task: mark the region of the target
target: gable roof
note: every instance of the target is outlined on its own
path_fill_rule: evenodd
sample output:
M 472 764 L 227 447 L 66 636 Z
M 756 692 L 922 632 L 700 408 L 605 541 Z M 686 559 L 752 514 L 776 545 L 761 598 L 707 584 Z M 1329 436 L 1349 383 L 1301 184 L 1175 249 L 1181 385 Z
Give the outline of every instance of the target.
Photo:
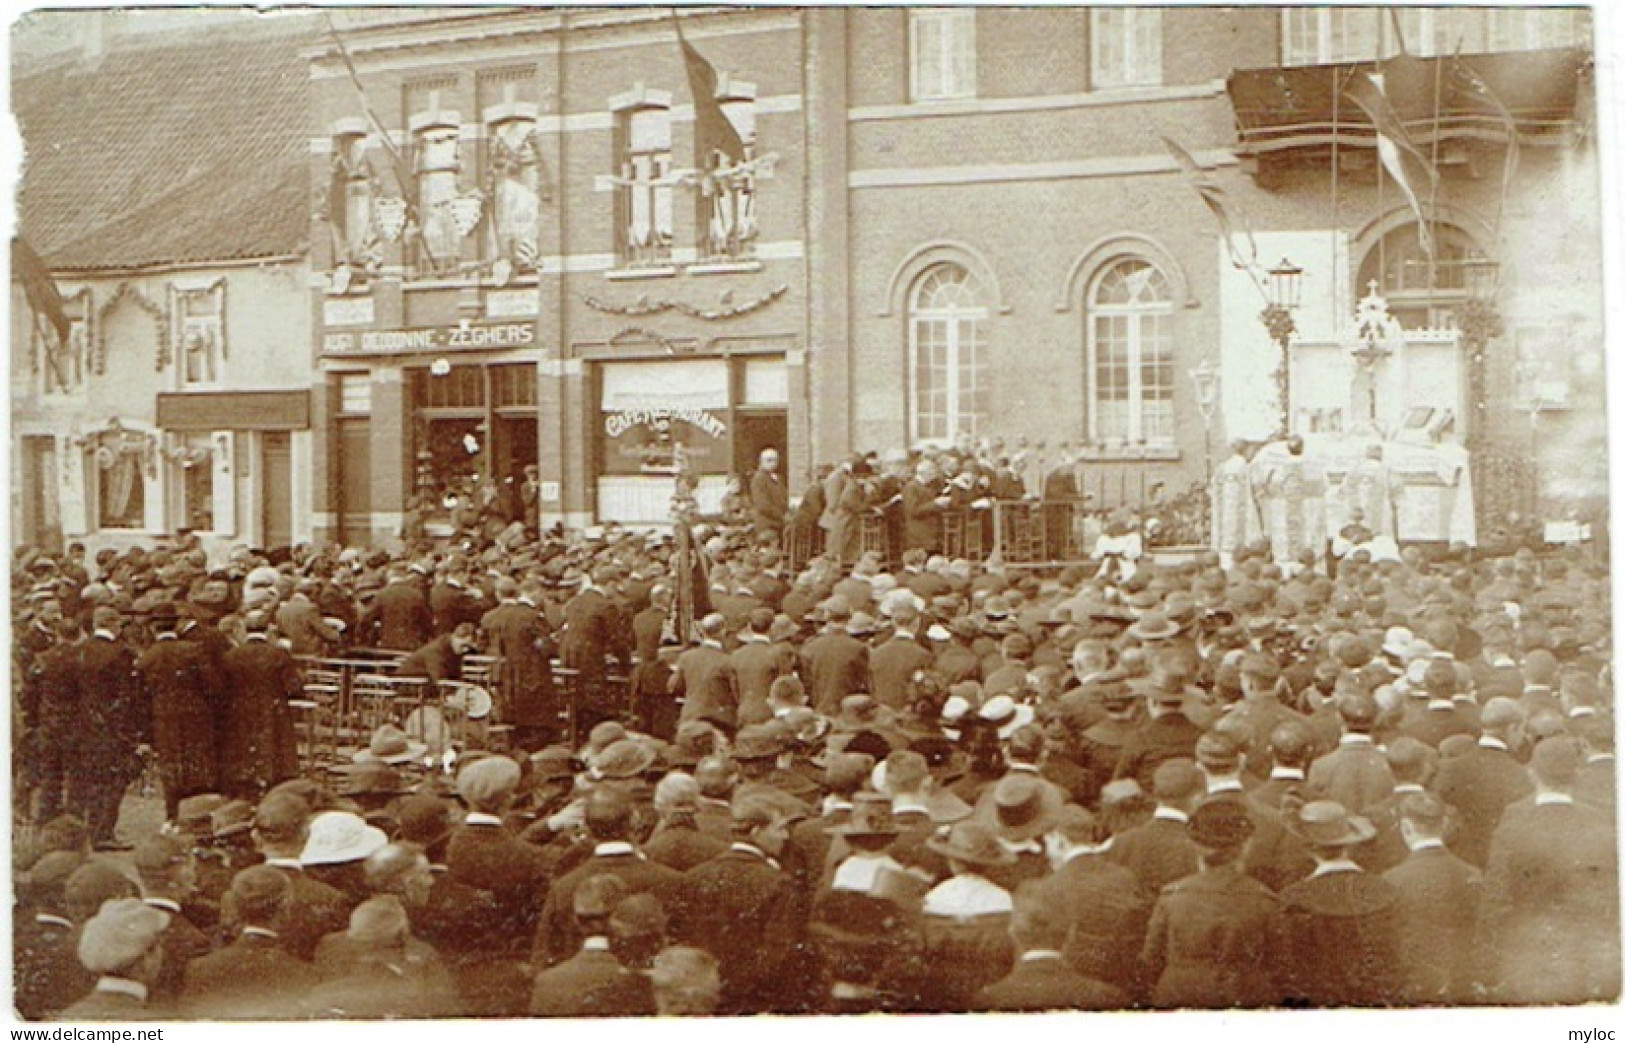
M 298 255 L 306 251 L 309 236 L 308 65 L 299 52 L 309 34 L 236 32 L 212 34 L 200 42 L 110 49 L 95 66 L 67 62 L 14 81 L 11 97 L 25 152 L 18 197 L 18 229 L 51 268 L 59 270 L 120 269 Z

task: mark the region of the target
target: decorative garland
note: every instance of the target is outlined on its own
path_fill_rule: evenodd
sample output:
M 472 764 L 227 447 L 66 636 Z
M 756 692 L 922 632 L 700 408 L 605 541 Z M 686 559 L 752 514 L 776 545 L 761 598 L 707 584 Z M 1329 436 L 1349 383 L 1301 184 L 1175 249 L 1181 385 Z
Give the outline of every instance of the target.
M 666 300 L 651 301 L 646 294 L 629 305 L 619 305 L 588 295 L 581 295 L 582 302 L 596 311 L 627 317 L 637 317 L 656 314 L 671 310 L 690 317 L 708 321 L 727 320 L 751 313 L 769 305 L 787 293 L 788 285 L 780 284 L 761 296 L 738 305 L 729 306 L 732 291 L 725 291 L 720 298 L 721 308 L 705 309 L 682 301 Z
M 1491 302 L 1473 299 L 1461 306 L 1456 319 L 1461 341 L 1466 350 L 1471 418 L 1467 443 L 1481 528 L 1490 528 L 1520 507 L 1499 502 L 1498 491 L 1490 489 L 1502 479 L 1517 480 L 1516 475 L 1530 465 L 1527 461 L 1499 460 L 1491 462 L 1487 438 L 1487 344 L 1505 333 L 1505 321 Z M 1498 481 L 1489 481 L 1492 468 Z
M 1291 337 L 1297 332 L 1295 322 L 1290 311 L 1272 303 L 1259 314 L 1272 340 L 1281 348 L 1281 361 L 1272 376 L 1280 411 L 1280 424 L 1278 437 L 1285 438 L 1291 433 L 1290 375 L 1289 371 L 1290 359 L 1289 349 Z
M 170 361 L 169 340 L 169 320 L 163 309 L 145 296 L 136 286 L 129 282 L 121 282 L 109 300 L 97 311 L 97 327 L 95 331 L 95 372 L 97 376 L 105 374 L 106 356 L 106 317 L 126 296 L 150 316 L 158 326 L 158 343 L 157 368 L 160 373 Z
M 617 332 L 609 343 L 616 343 L 635 337 L 642 337 L 659 344 L 670 354 L 674 355 L 690 353 L 691 349 L 674 340 L 647 328 L 639 327 L 630 327 Z

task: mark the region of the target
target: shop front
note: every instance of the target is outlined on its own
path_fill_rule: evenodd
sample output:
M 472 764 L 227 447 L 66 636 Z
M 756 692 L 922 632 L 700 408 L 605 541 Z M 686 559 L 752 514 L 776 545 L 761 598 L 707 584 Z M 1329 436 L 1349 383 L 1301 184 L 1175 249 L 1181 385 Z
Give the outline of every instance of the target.
M 771 447 L 787 456 L 789 394 L 785 357 L 779 354 L 683 359 L 608 361 L 597 364 L 596 484 L 596 519 L 631 524 L 658 524 L 669 520 L 680 451 L 697 483 L 695 493 L 702 514 L 719 513 L 731 483 L 747 487 L 760 450 Z

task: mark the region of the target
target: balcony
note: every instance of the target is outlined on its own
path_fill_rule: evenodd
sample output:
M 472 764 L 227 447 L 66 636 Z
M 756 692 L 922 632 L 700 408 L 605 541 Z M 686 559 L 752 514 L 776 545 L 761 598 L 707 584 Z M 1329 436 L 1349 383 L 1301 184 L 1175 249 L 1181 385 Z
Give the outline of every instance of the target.
M 1368 61 L 1236 71 L 1226 80 L 1238 132 L 1240 156 L 1257 160 L 1275 153 L 1321 149 L 1335 143 L 1344 147 L 1375 148 L 1375 130 L 1363 111 L 1346 98 L 1335 99 L 1336 86 L 1346 85 L 1355 70 L 1376 71 L 1378 63 Z M 1479 75 L 1514 118 L 1520 145 L 1564 146 L 1575 142 L 1591 103 L 1591 57 L 1579 49 L 1552 50 L 1460 55 L 1460 61 Z M 1488 103 L 1480 100 L 1451 74 L 1455 56 L 1393 58 L 1380 63 L 1387 97 L 1415 143 L 1422 145 L 1463 141 L 1506 142 L 1505 123 Z

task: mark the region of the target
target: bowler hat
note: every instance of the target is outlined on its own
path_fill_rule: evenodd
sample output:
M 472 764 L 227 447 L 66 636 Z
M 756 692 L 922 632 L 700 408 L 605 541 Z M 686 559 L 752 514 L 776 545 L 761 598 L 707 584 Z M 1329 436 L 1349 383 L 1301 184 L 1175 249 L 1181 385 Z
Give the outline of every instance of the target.
M 1248 839 L 1255 827 L 1245 807 L 1239 802 L 1228 800 L 1214 800 L 1203 804 L 1191 814 L 1187 827 L 1187 833 L 1191 841 L 1201 847 L 1213 849 L 1224 849 L 1237 847 Z
M 1297 832 L 1306 840 L 1313 844 L 1327 847 L 1346 846 L 1364 842 L 1375 836 L 1375 829 L 1369 820 L 1361 816 L 1351 814 L 1342 804 L 1334 801 L 1315 801 L 1304 805 L 1298 813 Z
M 828 831 L 850 839 L 875 839 L 898 836 L 900 832 L 893 821 L 891 800 L 887 795 L 871 792 L 855 794 L 849 821 L 833 828 Z

